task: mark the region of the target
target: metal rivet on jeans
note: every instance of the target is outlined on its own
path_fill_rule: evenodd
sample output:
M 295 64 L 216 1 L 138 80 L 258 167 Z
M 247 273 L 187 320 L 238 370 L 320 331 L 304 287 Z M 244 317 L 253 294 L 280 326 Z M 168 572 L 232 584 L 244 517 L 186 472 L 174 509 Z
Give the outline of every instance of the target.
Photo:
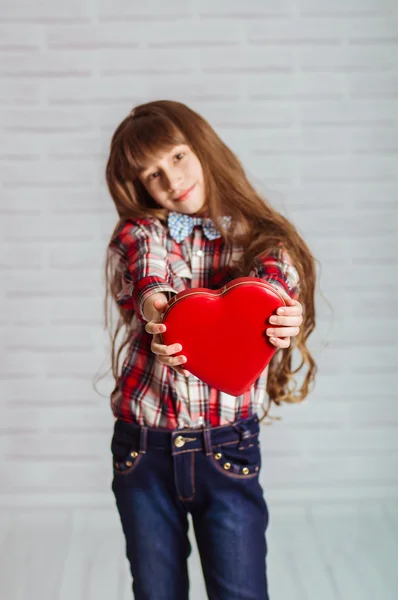
M 224 464 L 224 468 L 225 470 L 229 470 L 231 468 L 231 464 L 227 462 L 227 463 Z
M 215 455 L 215 459 L 218 460 L 220 460 L 222 458 L 222 454 L 220 453 L 216 453 Z
M 242 470 L 243 474 L 245 474 L 245 475 L 249 474 L 249 469 L 246 467 L 245 466 Z
M 138 454 L 136 451 L 132 451 L 134 452 L 131 452 L 131 457 L 136 458 L 137 458 Z
M 132 466 L 132 462 L 130 461 L 126 461 L 126 463 L 125 463 L 127 467 L 131 467 Z
M 185 445 L 185 441 L 183 437 L 181 436 L 177 436 L 174 441 L 174 445 L 179 448 L 184 446 Z

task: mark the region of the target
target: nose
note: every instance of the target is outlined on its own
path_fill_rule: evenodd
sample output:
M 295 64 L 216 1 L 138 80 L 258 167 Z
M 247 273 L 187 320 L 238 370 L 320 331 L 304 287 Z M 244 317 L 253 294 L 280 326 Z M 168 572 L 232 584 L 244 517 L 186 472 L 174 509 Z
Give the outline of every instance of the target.
M 175 191 L 177 189 L 182 186 L 181 185 L 183 180 L 181 173 L 176 172 L 172 173 L 168 173 L 167 176 L 167 183 L 168 191 L 171 192 Z

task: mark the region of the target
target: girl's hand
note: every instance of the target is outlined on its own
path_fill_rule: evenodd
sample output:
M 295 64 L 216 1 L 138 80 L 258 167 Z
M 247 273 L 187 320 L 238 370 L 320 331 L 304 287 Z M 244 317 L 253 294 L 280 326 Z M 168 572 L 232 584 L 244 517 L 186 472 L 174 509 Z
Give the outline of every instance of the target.
M 145 326 L 146 331 L 153 336 L 151 347 L 152 352 L 157 355 L 160 362 L 165 365 L 169 366 L 184 376 L 188 376 L 190 373 L 180 366 L 187 361 L 185 356 L 172 357 L 171 355 L 181 351 L 183 347 L 179 344 L 165 345 L 161 343 L 160 334 L 166 331 L 166 326 L 161 323 L 161 316 L 165 309 L 168 300 L 162 300 L 156 299 L 153 303 L 153 313 L 152 320 L 148 321 Z
M 291 299 L 288 295 L 283 294 L 287 306 L 282 307 L 277 310 L 277 314 L 270 317 L 269 321 L 272 327 L 267 329 L 266 333 L 270 338 L 271 343 L 278 348 L 286 348 L 290 346 L 290 338 L 298 335 L 303 319 L 302 315 L 303 309 L 302 305 L 296 300 Z

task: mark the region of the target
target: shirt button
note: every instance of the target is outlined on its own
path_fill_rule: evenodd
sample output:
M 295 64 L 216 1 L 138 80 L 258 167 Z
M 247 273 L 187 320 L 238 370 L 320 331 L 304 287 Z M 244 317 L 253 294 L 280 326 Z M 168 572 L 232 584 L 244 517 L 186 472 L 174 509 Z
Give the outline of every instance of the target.
M 199 257 L 203 257 L 204 253 L 202 250 L 198 250 L 196 253 L 197 256 Z

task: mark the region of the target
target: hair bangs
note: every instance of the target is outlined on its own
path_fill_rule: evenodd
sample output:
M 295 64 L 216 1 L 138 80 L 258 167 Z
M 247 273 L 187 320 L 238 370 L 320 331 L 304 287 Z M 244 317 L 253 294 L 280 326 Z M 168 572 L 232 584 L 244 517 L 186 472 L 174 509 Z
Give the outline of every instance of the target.
M 148 163 L 154 160 L 156 156 L 171 149 L 175 145 L 186 143 L 185 137 L 175 124 L 169 119 L 162 116 L 144 115 L 133 118 L 131 122 L 131 126 L 126 130 L 122 147 L 129 171 L 136 176 L 147 167 Z

